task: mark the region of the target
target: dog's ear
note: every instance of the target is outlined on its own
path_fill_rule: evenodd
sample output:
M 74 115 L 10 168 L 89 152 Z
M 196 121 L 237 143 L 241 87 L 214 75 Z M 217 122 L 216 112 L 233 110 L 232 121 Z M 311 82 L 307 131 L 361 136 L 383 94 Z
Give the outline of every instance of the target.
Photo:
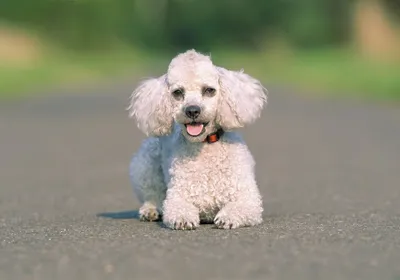
M 166 74 L 158 78 L 153 78 L 147 79 L 140 83 L 138 87 L 135 89 L 130 98 L 130 105 L 128 108 L 130 117 L 135 117 L 139 128 L 142 131 L 148 136 L 161 136 L 169 134 L 172 131 L 173 121 L 171 103 L 167 93 Z
M 219 74 L 220 91 L 221 91 L 220 103 L 218 107 L 217 122 L 223 129 L 230 130 L 241 127 L 254 122 L 260 115 L 264 105 L 267 101 L 267 90 L 263 87 L 259 81 L 241 71 L 239 72 L 227 70 L 221 67 L 217 67 Z

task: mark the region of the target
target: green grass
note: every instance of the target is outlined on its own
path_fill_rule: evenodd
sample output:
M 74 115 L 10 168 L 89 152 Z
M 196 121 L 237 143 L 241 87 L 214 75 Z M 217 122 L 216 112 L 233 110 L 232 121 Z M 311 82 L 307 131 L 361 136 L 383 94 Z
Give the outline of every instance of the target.
M 285 85 L 309 94 L 339 98 L 352 98 L 387 101 L 400 101 L 400 62 L 382 63 L 365 60 L 348 50 L 323 50 L 319 51 L 290 53 L 278 52 L 251 53 L 240 51 L 224 51 L 213 51 L 212 57 L 216 64 L 229 68 L 237 69 L 244 68 L 246 72 L 262 80 L 267 85 Z M 50 86 L 100 80 L 135 73 L 141 76 L 151 70 L 156 69 L 165 71 L 171 57 L 124 49 L 105 53 L 96 53 L 74 54 L 63 52 L 52 52 L 35 64 L 28 67 L 0 67 L 0 100 L 17 98 L 31 93 L 38 92 L 41 88 Z
M 271 52 L 263 54 L 231 53 L 226 53 L 219 52 L 213 57 L 225 64 L 238 68 L 243 67 L 248 72 L 256 76 L 264 81 L 268 84 L 282 84 L 297 88 L 301 91 L 320 96 L 327 96 L 341 98 L 350 98 L 389 101 L 400 101 L 400 62 L 378 62 L 362 58 L 348 50 L 321 50 L 323 51 L 304 52 L 300 52 L 288 54 Z
M 57 86 L 81 83 L 85 83 L 112 78 L 135 73 L 144 73 L 160 61 L 157 57 L 137 51 L 122 49 L 108 52 L 76 53 L 71 53 L 59 51 L 50 53 L 43 58 L 28 66 L 4 65 L 0 66 L 0 100 L 11 100 L 35 93 L 51 86 Z

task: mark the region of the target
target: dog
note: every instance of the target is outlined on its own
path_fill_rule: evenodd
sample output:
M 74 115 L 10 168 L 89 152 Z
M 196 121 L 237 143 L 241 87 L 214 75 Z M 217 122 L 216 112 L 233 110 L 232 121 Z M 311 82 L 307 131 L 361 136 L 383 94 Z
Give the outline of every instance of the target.
M 130 117 L 135 117 L 139 129 L 145 133 L 147 137 L 133 156 L 130 163 L 130 179 L 135 193 L 142 204 L 139 210 L 140 221 L 162 221 L 166 227 L 178 230 L 194 230 L 202 223 L 213 223 L 220 229 L 231 229 L 254 226 L 262 223 L 262 198 L 255 179 L 255 162 L 246 144 L 236 129 L 252 123 L 259 118 L 262 110 L 267 101 L 267 91 L 258 80 L 240 71 L 232 71 L 214 65 L 210 57 L 193 50 L 189 50 L 174 57 L 169 64 L 167 73 L 157 78 L 150 78 L 141 82 L 130 96 L 128 109 Z

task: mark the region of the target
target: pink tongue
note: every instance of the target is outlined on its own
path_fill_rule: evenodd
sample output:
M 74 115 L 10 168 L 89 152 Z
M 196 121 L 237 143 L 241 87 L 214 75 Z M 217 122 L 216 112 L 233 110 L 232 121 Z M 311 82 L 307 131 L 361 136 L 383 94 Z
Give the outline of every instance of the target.
M 203 124 L 187 124 L 186 127 L 187 132 L 192 136 L 197 136 L 202 133 L 203 128 Z

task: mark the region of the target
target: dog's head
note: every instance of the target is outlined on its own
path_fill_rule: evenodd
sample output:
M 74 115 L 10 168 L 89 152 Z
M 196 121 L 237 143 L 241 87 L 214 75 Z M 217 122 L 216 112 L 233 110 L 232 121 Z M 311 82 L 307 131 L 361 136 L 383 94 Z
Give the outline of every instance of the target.
M 181 126 L 183 135 L 191 142 L 203 142 L 208 135 L 220 129 L 227 131 L 252 123 L 259 117 L 264 104 L 267 100 L 266 92 L 259 81 L 242 72 L 235 72 L 213 65 L 210 57 L 200 54 L 192 49 L 175 57 L 169 65 L 167 73 L 158 78 L 147 79 L 136 88 L 131 97 L 131 103 L 129 107 L 130 115 L 136 117 L 139 127 L 147 136 L 160 136 L 169 134 L 175 122 Z

